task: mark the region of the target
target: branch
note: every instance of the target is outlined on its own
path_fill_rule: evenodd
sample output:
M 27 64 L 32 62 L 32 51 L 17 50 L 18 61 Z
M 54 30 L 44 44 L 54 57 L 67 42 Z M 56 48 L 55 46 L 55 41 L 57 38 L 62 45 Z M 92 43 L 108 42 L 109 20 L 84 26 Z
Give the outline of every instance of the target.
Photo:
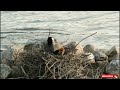
M 26 77 L 28 78 L 28 76 L 22 66 L 21 67 L 21 68 Z
M 62 42 L 62 44 L 68 41 L 70 37 L 68 39 Z
M 76 48 L 79 43 L 84 40 L 93 35 L 97 33 L 97 32 L 94 33 L 84 38 L 79 42 L 78 43 L 75 47 Z

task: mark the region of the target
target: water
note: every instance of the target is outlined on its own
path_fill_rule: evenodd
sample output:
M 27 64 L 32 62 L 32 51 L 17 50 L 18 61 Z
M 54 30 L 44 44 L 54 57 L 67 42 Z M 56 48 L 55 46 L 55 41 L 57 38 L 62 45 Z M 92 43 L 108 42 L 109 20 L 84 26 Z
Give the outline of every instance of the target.
M 17 44 L 25 44 L 28 40 L 29 39 L 39 39 L 48 37 L 49 28 L 51 32 L 51 36 L 57 39 L 61 42 L 62 42 L 68 39 L 67 43 L 71 41 L 79 41 L 85 37 L 93 33 L 97 32 L 98 33 L 88 38 L 81 42 L 81 43 L 83 46 L 87 44 L 92 44 L 99 48 L 105 48 L 109 49 L 113 46 L 119 46 L 119 11 L 1 11 L 1 44 L 4 45 L 12 45 L 16 43 Z

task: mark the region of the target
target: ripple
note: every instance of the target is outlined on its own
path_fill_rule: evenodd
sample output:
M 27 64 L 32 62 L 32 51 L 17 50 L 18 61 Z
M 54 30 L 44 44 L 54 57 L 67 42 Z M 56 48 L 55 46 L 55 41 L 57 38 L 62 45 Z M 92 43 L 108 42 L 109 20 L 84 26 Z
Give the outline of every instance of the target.
M 26 33 L 24 32 L 1 32 L 1 34 L 13 33 Z
M 62 13 L 57 11 L 58 12 L 42 12 L 38 11 L 34 12 L 33 11 L 25 12 L 17 12 L 15 11 L 14 13 L 10 12 L 4 12 L 3 10 L 2 15 L 2 24 L 1 40 L 2 44 L 12 44 L 12 42 L 17 43 L 24 43 L 28 40 L 32 38 L 32 39 L 37 38 L 46 38 L 48 35 L 50 29 L 50 35 L 63 41 L 70 37 L 69 41 L 70 40 L 79 41 L 83 38 L 95 32 L 99 32 L 94 36 L 89 38 L 83 41 L 82 44 L 93 43 L 91 44 L 96 43 L 98 46 L 102 47 L 106 47 L 114 45 L 118 45 L 119 33 L 119 12 L 117 11 L 109 11 L 111 12 L 106 11 L 102 12 L 104 11 L 98 12 L 100 11 L 91 12 L 93 11 L 87 11 L 73 12 L 75 11 L 66 12 Z
M 88 17 L 75 18 L 67 19 L 63 19 L 51 20 L 38 20 L 30 21 L 26 21 L 26 23 L 40 23 L 43 22 L 41 23 L 50 22 L 68 22 L 79 21 L 84 20 L 92 17 L 90 16 L 86 16 Z
M 0 39 L 3 39 L 7 37 L 5 36 L 2 37 L 1 35 Z
M 15 30 L 43 30 L 43 29 L 38 28 L 34 28 L 30 27 L 32 28 L 15 28 Z M 44 29 L 44 30 L 48 30 L 49 29 Z
M 63 33 L 61 32 L 52 32 L 54 31 L 50 32 L 51 34 L 55 34 L 64 35 L 72 35 L 64 32 Z M 47 33 L 49 32 L 41 32 L 43 33 Z

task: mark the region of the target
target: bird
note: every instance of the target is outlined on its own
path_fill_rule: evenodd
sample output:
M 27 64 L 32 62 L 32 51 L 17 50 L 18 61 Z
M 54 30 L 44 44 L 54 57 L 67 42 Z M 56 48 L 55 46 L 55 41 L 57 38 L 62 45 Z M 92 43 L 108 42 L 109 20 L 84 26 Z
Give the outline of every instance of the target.
M 52 37 L 48 37 L 47 40 L 47 44 L 45 48 L 46 51 L 52 53 L 56 55 L 63 55 L 65 51 L 65 50 L 62 44 Z

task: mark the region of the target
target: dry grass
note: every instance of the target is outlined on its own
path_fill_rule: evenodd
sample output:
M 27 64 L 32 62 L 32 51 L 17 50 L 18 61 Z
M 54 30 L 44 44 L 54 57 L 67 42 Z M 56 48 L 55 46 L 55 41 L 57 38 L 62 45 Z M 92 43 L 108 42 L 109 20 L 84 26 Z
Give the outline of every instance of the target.
M 92 64 L 85 62 L 84 58 L 81 57 L 81 55 L 70 55 L 72 54 L 66 55 L 55 55 L 44 52 L 45 51 L 39 48 L 34 48 L 33 50 L 21 52 L 17 57 L 14 65 L 18 65 L 18 63 L 20 63 L 23 74 L 22 78 L 27 79 L 99 79 L 101 74 L 103 73 L 104 69 L 104 67 L 100 68 L 96 63 Z M 18 75 L 18 78 L 22 77 Z

